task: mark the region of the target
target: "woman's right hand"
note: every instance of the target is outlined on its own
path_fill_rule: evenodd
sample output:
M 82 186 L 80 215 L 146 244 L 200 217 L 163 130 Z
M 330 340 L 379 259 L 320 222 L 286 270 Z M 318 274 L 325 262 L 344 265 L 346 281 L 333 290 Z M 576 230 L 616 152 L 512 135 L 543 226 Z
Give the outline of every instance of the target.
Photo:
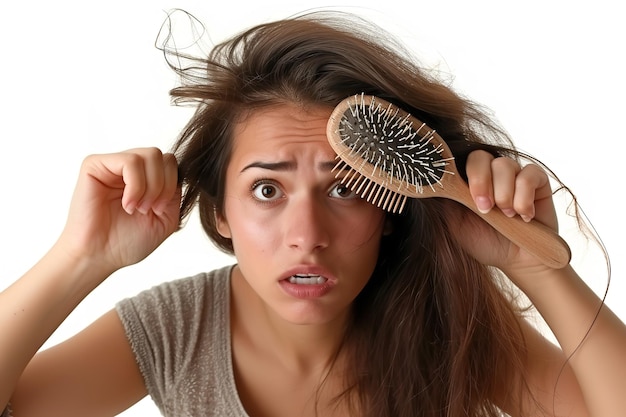
M 84 160 L 71 203 L 66 225 L 55 246 L 76 260 L 93 262 L 104 271 L 111 273 L 116 270 L 144 259 L 179 227 L 180 189 L 178 183 L 176 158 L 171 154 L 163 154 L 158 148 L 139 148 L 111 154 L 91 155 Z

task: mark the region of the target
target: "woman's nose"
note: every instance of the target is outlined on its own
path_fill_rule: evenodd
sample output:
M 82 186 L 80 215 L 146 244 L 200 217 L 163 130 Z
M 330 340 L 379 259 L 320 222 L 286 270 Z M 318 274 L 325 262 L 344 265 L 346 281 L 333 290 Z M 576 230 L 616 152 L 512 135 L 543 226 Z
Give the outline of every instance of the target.
M 323 203 L 319 201 L 312 196 L 293 198 L 288 204 L 284 219 L 285 235 L 286 243 L 290 248 L 297 249 L 304 252 L 313 252 L 321 250 L 328 247 L 330 239 L 329 229 L 331 226 L 329 220 L 330 220 Z

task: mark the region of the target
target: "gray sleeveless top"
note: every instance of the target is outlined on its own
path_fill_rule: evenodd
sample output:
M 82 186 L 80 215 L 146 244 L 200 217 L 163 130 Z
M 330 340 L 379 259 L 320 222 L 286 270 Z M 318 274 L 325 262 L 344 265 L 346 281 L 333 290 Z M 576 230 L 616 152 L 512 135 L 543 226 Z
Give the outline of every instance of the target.
M 233 373 L 230 338 L 230 274 L 233 266 L 227 266 L 212 272 L 164 283 L 142 292 L 134 297 L 122 300 L 116 306 L 143 377 L 150 396 L 165 417 L 248 417 L 238 397 Z M 0 413 L 0 417 L 12 417 L 10 404 Z
M 162 284 L 120 302 L 116 306 L 145 382 L 149 394 L 163 415 L 167 417 L 206 416 L 248 417 L 237 394 L 232 365 L 229 306 L 231 265 L 211 272 Z

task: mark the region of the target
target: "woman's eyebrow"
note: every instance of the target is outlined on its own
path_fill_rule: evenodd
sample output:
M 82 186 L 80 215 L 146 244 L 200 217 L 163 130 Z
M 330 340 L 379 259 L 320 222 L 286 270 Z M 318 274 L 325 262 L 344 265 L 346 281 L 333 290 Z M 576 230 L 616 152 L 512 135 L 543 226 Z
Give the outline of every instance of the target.
M 240 172 L 240 174 L 248 169 L 253 168 L 258 168 L 267 170 L 278 171 L 294 171 L 297 167 L 297 163 L 293 161 L 266 162 L 261 161 L 255 161 L 245 166 Z M 330 171 L 336 165 L 336 161 L 325 161 L 318 164 L 319 169 L 323 171 Z
M 245 166 L 240 172 L 240 174 L 247 170 L 251 168 L 258 168 L 267 170 L 278 171 L 291 171 L 295 170 L 297 166 L 295 162 L 289 161 L 271 162 L 255 161 Z

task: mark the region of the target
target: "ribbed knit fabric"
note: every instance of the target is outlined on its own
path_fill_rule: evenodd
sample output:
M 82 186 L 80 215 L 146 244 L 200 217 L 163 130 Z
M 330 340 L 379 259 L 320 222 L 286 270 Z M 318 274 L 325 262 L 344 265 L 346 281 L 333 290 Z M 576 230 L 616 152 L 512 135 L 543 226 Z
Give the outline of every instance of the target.
M 212 272 L 161 284 L 118 303 L 116 307 L 135 355 L 149 394 L 163 415 L 167 417 L 205 416 L 248 417 L 237 394 L 232 365 L 229 307 L 231 265 Z

